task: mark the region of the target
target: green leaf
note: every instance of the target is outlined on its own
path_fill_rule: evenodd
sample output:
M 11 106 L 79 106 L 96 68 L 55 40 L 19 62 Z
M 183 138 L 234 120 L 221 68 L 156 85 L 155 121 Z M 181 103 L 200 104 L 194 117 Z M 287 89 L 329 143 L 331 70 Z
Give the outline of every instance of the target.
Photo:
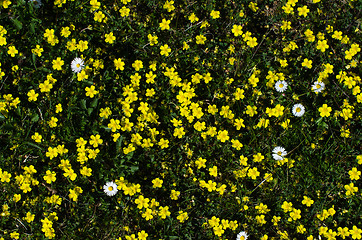
M 80 100 L 80 103 L 81 109 L 86 110 L 87 110 L 86 104 L 86 100 L 85 99 L 81 99 L 83 100 Z
M 93 113 L 94 108 L 89 108 L 87 109 L 88 115 L 91 115 L 92 111 Z
M 23 143 L 31 146 L 32 146 L 41 150 L 43 150 L 43 148 L 38 145 L 31 142 L 26 141 L 26 142 Z
M 5 116 L 0 113 L 0 120 L 2 121 L 6 119 Z
M 36 33 L 35 32 L 35 23 L 33 22 L 31 22 L 29 26 L 29 29 L 32 34 Z
M 138 166 L 130 166 L 130 171 L 132 174 L 136 172 L 139 168 Z
M 132 151 L 132 152 L 126 155 L 127 160 L 129 160 L 133 157 L 134 151 Z
M 36 63 L 36 57 L 34 53 L 32 53 L 32 59 L 34 67 L 36 68 L 35 61 Z
M 39 120 L 39 116 L 40 115 L 36 114 L 32 116 L 31 121 L 33 122 L 37 122 Z
M 123 136 L 120 136 L 117 141 L 116 144 L 117 151 L 120 151 L 121 150 L 122 142 L 124 138 Z
M 93 109 L 94 108 L 97 106 L 98 102 L 98 98 L 95 98 L 90 105 Z
M 13 23 L 18 30 L 21 30 L 23 25 L 20 21 L 16 19 L 12 19 Z

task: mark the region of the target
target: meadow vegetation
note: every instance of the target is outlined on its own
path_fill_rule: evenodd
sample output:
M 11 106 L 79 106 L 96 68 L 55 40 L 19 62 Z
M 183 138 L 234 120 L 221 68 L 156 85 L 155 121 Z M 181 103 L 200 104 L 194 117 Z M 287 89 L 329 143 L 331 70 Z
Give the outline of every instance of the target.
M 237 239 L 362 239 L 361 154 L 361 71 L 362 3 L 358 0 L 241 0 L 229 1 L 207 0 L 92 0 L 88 1 L 66 0 L 0 0 L 0 239 L 140 239 Z

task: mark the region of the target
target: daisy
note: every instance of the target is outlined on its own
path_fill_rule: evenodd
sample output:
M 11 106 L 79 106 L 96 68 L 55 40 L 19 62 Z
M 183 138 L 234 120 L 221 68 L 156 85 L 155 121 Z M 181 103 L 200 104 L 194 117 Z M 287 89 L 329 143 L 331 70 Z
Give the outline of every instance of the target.
M 41 0 L 30 0 L 30 2 L 32 2 L 35 8 L 40 8 L 41 4 L 42 6 Z
M 288 85 L 286 81 L 280 81 L 280 80 L 276 82 L 275 85 L 275 89 L 279 92 L 284 92 L 286 90 Z
M 316 81 L 312 86 L 312 91 L 315 91 L 313 92 L 318 93 L 324 90 L 325 88 L 325 84 L 322 82 Z
M 301 104 L 295 104 L 292 109 L 292 111 L 293 115 L 297 117 L 302 117 L 300 116 L 304 115 L 305 111 L 305 107 Z
M 84 62 L 83 59 L 79 58 L 75 58 L 71 63 L 71 68 L 74 73 L 78 73 L 81 72 L 84 66 Z
M 283 147 L 278 146 L 274 148 L 272 152 L 273 152 L 272 157 L 273 155 L 274 160 L 283 160 L 284 158 L 285 155 L 286 157 L 287 153 Z
M 248 234 L 244 231 L 240 232 L 237 236 L 236 240 L 246 240 L 248 238 Z
M 117 186 L 118 188 L 117 184 L 112 181 L 113 182 L 107 182 L 103 187 L 105 193 L 109 196 L 114 196 L 118 191 Z

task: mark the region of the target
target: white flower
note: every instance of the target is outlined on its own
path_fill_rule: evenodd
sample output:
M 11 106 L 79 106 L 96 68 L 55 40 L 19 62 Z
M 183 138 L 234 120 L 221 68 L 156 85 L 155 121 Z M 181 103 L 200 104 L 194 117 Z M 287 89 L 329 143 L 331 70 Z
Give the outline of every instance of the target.
M 112 181 L 113 182 L 107 182 L 103 187 L 105 193 L 109 196 L 114 196 L 118 191 L 117 186 L 118 188 L 117 184 Z
M 279 92 L 284 92 L 286 90 L 288 85 L 286 81 L 280 81 L 280 80 L 276 82 L 275 85 L 275 89 Z
M 71 68 L 74 73 L 78 73 L 81 72 L 84 66 L 84 62 L 83 59 L 79 58 L 75 58 L 71 63 Z
M 304 115 L 305 111 L 305 107 L 301 104 L 295 104 L 292 109 L 292 111 L 293 115 L 297 117 L 302 117 L 300 116 Z
M 315 91 L 313 92 L 318 93 L 324 90 L 325 88 L 325 84 L 322 82 L 316 81 L 312 86 L 312 91 Z
M 275 160 L 282 160 L 285 158 L 283 157 L 287 155 L 287 153 L 283 147 L 278 146 L 274 148 L 272 152 L 274 153 L 272 155 Z
M 240 232 L 237 236 L 236 240 L 246 240 L 248 238 L 248 234 L 244 231 Z
M 31 0 L 29 1 L 33 3 L 31 4 L 33 4 L 35 8 L 40 8 L 41 4 L 42 6 L 41 0 Z

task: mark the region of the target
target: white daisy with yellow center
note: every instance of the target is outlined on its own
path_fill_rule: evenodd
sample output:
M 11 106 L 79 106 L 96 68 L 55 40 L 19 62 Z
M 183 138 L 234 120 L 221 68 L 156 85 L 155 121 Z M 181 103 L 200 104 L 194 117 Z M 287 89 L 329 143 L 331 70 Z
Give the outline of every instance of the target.
M 280 92 L 284 92 L 287 88 L 288 85 L 286 81 L 282 81 L 280 80 L 275 83 L 275 87 L 276 91 Z
M 314 93 L 319 93 L 325 89 L 325 84 L 323 82 L 317 81 L 312 85 L 312 91 L 316 92 Z
M 118 188 L 117 184 L 112 181 L 113 182 L 107 182 L 103 187 L 104 192 L 109 196 L 114 196 L 118 191 L 117 186 Z
M 74 73 L 78 73 L 81 72 L 84 67 L 84 63 L 83 59 L 77 57 L 77 58 L 74 59 L 71 63 L 71 68 Z
M 287 154 L 287 153 L 283 147 L 278 146 L 274 148 L 272 152 L 273 152 L 272 157 L 273 155 L 274 160 L 278 160 L 279 161 L 284 159 L 284 156 L 288 155 Z
M 247 240 L 248 236 L 248 235 L 245 231 L 241 231 L 243 232 L 240 232 L 237 236 L 236 240 Z
M 305 112 L 305 107 L 301 104 L 295 104 L 292 109 L 292 112 L 294 116 L 299 117 L 303 116 Z

